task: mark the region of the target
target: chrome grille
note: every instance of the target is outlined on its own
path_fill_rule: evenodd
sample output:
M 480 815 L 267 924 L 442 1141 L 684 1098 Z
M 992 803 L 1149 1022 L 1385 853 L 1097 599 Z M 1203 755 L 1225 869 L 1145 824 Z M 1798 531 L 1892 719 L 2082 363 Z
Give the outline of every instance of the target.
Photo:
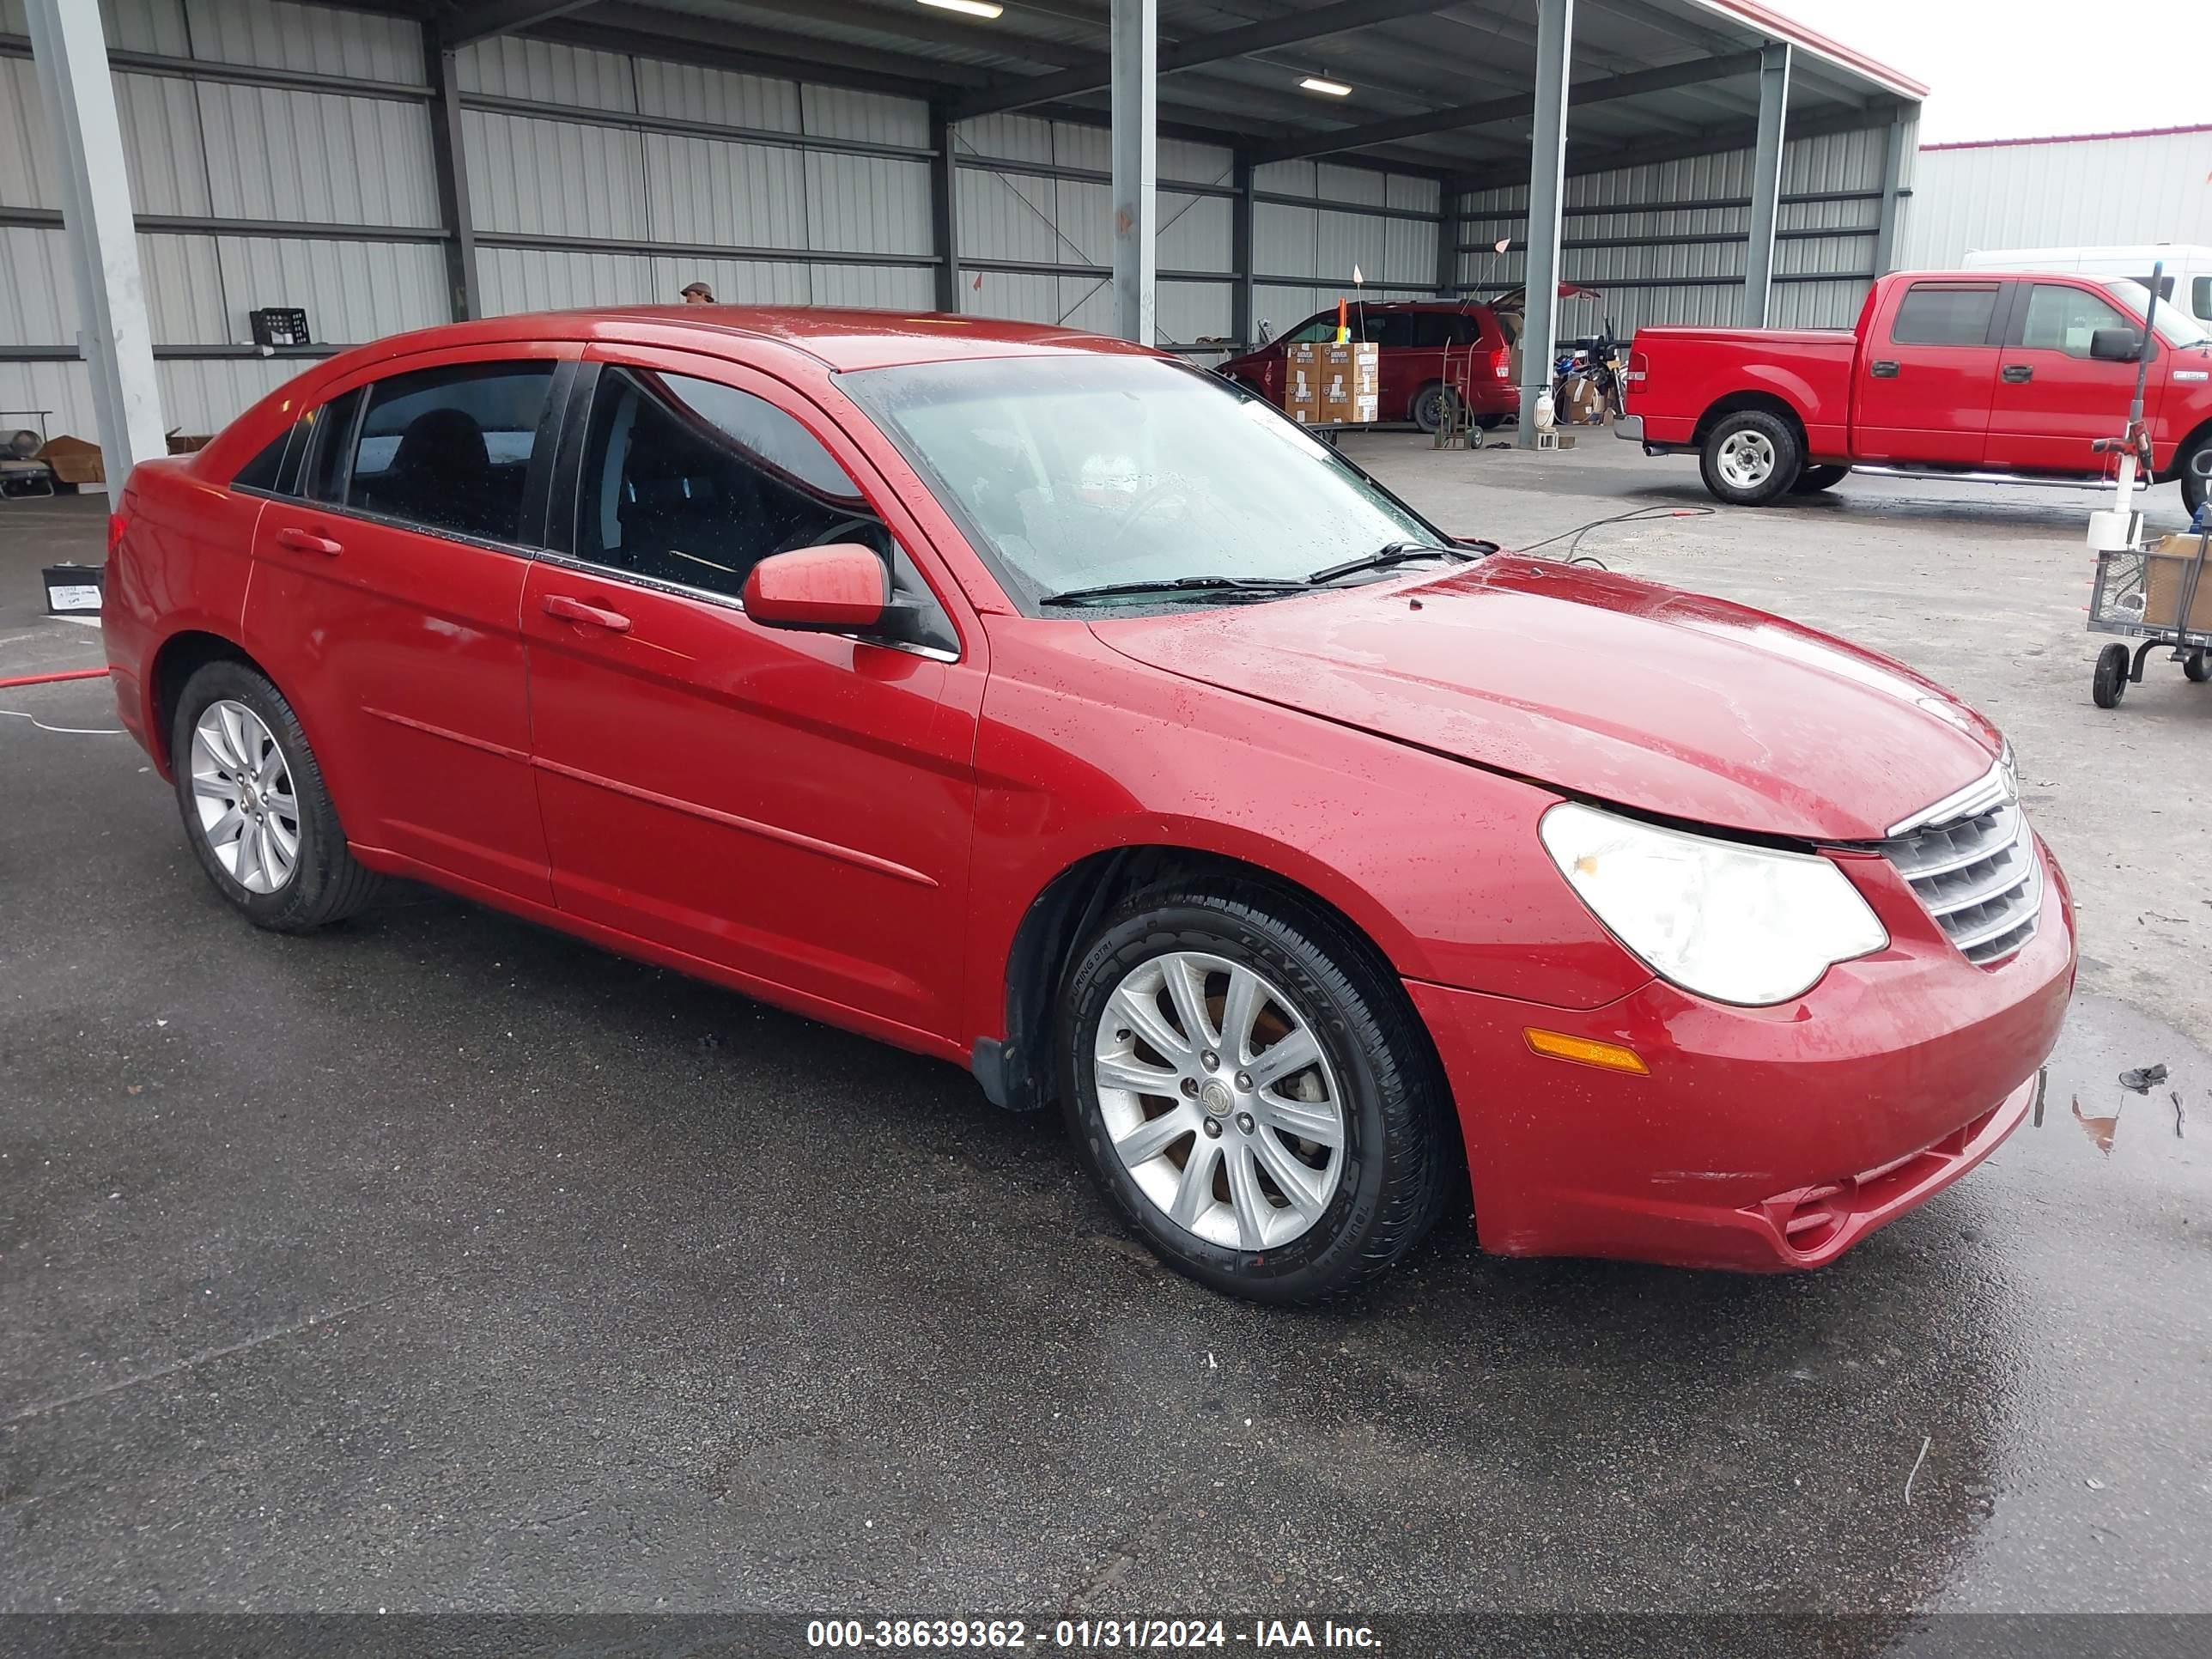
M 1948 799 L 1879 844 L 1960 952 L 1978 965 L 1990 966 L 2016 952 L 2033 937 L 2040 915 L 2045 881 L 2040 859 L 2006 766 L 2001 763 L 1981 783 Z

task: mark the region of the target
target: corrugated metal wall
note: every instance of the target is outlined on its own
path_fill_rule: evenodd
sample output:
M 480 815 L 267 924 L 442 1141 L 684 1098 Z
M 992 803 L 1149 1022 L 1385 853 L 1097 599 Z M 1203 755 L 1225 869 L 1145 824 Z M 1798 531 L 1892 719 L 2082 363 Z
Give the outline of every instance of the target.
M 298 362 L 252 356 L 248 312 L 261 306 L 304 306 L 317 338 L 347 343 L 443 319 L 448 314 L 430 154 L 420 33 L 405 21 L 268 0 L 100 0 L 110 47 L 220 65 L 320 74 L 392 86 L 394 95 L 359 95 L 163 73 L 120 71 L 113 76 L 134 206 L 142 216 L 246 222 L 222 228 L 142 230 L 139 243 L 167 423 L 208 432 L 299 369 Z M 0 58 L 0 219 L 14 219 L 0 234 L 0 346 L 52 353 L 72 349 L 79 325 L 54 173 L 52 140 L 33 64 L 21 56 Z M 0 406 L 50 411 L 50 428 L 94 436 L 88 381 L 79 362 L 0 361 Z M 20 0 L 0 3 L 0 31 L 20 38 L 27 27 Z
M 2212 127 L 2192 131 L 2125 137 L 1929 149 L 1923 152 L 1899 256 L 1901 268 L 1945 269 L 1975 250 L 2011 247 L 2175 243 L 2212 245 Z
M 1570 336 L 1595 332 L 1607 315 L 1622 334 L 1644 325 L 1734 325 L 1741 322 L 1753 155 L 1745 149 L 1571 177 L 1567 181 L 1561 272 L 1564 279 L 1601 289 L 1602 299 L 1568 301 L 1561 307 L 1560 331 Z M 1778 327 L 1848 327 L 1854 322 L 1872 274 L 1889 132 L 1885 127 L 1800 138 L 1785 143 L 1772 323 Z M 1460 279 L 1481 292 L 1499 291 L 1522 283 L 1528 192 L 1524 186 L 1482 192 L 1467 198 L 1462 246 Z M 1510 236 L 1516 246 L 1500 256 L 1490 246 Z M 1909 167 L 1912 129 L 1904 135 Z
M 1102 331 L 1112 331 L 1110 136 L 1104 129 L 1001 113 L 965 123 L 955 129 L 954 149 L 961 162 L 956 198 L 963 310 L 974 314 L 1054 323 Z M 1227 149 L 1164 138 L 1158 148 L 1157 343 L 1179 345 L 1228 336 L 1231 327 L 1232 159 Z

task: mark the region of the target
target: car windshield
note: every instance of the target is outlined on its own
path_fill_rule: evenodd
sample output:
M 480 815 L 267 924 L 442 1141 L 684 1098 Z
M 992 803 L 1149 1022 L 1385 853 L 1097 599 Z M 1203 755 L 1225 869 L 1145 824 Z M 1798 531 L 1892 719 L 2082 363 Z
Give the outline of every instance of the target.
M 1020 602 L 1109 585 L 1217 577 L 1302 583 L 1313 572 L 1400 543 L 1440 544 L 1447 539 L 1321 442 L 1256 398 L 1218 378 L 1162 358 L 1083 354 L 971 360 L 848 373 L 839 382 L 876 420 L 954 513 Z M 1176 595 L 1130 595 L 1129 603 L 1209 603 L 1195 590 Z
M 2157 333 L 2167 343 L 2179 348 L 2212 344 L 2212 337 L 2204 326 L 2170 300 L 2160 299 L 2153 326 Z M 2148 314 L 2152 292 L 2143 283 L 2130 279 L 2112 279 L 2101 284 L 2139 319 Z

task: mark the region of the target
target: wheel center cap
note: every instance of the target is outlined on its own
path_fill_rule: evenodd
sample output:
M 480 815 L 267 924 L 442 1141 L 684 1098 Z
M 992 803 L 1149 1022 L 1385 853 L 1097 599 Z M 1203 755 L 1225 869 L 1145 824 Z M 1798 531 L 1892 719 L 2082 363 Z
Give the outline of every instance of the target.
M 1231 1091 L 1222 1082 L 1216 1080 L 1203 1085 L 1198 1097 L 1200 1103 L 1207 1113 L 1217 1117 L 1225 1117 L 1233 1110 L 1234 1099 Z

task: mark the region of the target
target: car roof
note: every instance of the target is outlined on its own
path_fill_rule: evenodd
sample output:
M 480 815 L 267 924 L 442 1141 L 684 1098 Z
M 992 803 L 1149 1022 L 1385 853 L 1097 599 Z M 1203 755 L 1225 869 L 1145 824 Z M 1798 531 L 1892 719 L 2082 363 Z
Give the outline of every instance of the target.
M 1161 355 L 1135 343 L 1060 327 L 980 317 L 836 307 L 674 305 L 596 308 L 516 314 L 434 327 L 378 342 L 370 349 L 380 356 L 461 347 L 542 341 L 604 341 L 694 348 L 721 356 L 740 340 L 804 356 L 833 372 L 988 357 L 1100 355 Z

